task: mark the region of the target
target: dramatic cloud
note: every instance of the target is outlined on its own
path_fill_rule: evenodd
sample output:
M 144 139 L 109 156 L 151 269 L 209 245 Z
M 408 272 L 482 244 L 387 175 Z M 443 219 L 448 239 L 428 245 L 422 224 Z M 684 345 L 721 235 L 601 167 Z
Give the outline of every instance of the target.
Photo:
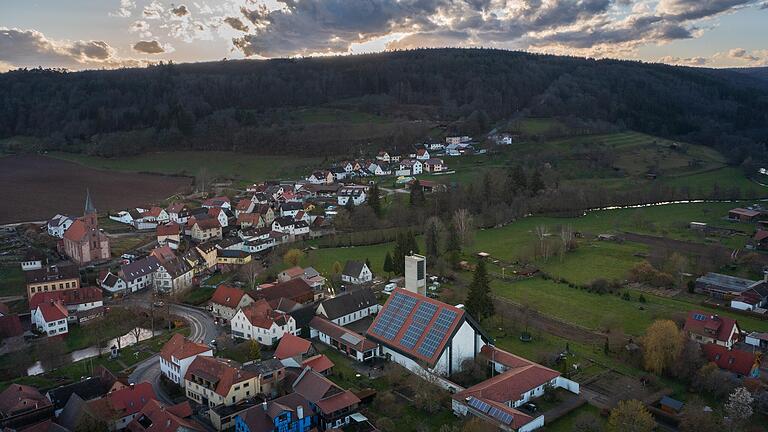
M 153 35 L 150 30 L 150 24 L 146 21 L 142 20 L 138 20 L 133 22 L 129 28 L 129 31 L 133 33 L 138 33 L 140 37 L 145 38 L 149 38 Z
M 224 19 L 225 24 L 226 23 L 234 29 L 237 30 L 244 32 L 248 32 L 249 29 L 248 26 L 243 23 L 239 18 L 233 17 L 228 17 Z
M 150 41 L 139 41 L 132 46 L 134 51 L 146 54 L 158 54 L 166 52 L 166 50 L 157 40 Z
M 119 9 L 115 12 L 110 13 L 110 16 L 121 17 L 126 18 L 131 16 L 133 11 L 136 6 L 135 0 L 120 0 Z
M 180 16 L 185 16 L 189 14 L 189 11 L 185 5 L 179 5 L 178 7 L 172 8 L 171 9 L 171 13 L 172 13 L 177 16 L 182 17 Z
M 35 30 L 23 30 L 0 27 L 0 63 L 22 67 L 60 67 L 80 69 L 85 68 L 111 68 L 125 66 L 137 66 L 144 63 L 140 61 L 131 59 L 123 59 L 118 57 L 114 48 L 103 41 L 59 41 L 47 39 L 42 33 Z
M 142 13 L 145 18 L 154 20 L 155 19 L 160 19 L 164 11 L 164 7 L 158 1 L 154 0 L 149 4 L 145 6 Z
M 753 62 L 761 60 L 760 57 L 755 56 L 748 53 L 745 49 L 741 48 L 735 48 L 728 51 L 728 57 L 736 59 L 751 61 Z

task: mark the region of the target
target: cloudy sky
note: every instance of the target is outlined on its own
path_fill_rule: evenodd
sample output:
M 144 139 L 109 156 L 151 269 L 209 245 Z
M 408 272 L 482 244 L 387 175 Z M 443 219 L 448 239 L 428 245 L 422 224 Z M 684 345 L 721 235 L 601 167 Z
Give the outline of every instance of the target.
M 238 58 L 260 58 L 357 53 L 420 47 L 489 47 L 594 57 L 608 57 L 712 67 L 768 65 L 768 0 L 174 0 L 0 0 L 0 71 L 18 67 L 60 67 L 72 70 L 142 65 L 160 61 L 188 62 Z

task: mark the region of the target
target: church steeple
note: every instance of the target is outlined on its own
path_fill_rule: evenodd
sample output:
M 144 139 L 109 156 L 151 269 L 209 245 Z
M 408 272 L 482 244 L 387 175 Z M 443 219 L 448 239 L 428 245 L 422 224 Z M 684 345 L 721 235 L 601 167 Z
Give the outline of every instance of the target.
M 89 189 L 88 188 L 86 193 L 85 208 L 85 215 L 91 214 L 92 213 L 96 213 L 96 210 L 94 206 L 91 198 Z

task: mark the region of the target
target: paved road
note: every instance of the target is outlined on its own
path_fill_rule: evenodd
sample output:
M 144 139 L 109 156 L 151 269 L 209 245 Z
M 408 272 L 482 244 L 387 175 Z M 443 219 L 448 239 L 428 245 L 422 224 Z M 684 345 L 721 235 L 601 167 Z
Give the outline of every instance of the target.
M 213 319 L 207 312 L 193 307 L 177 304 L 169 304 L 171 314 L 181 317 L 188 322 L 191 330 L 189 338 L 196 342 L 207 343 L 221 335 L 224 332 L 219 327 L 214 324 Z M 161 375 L 158 355 L 154 355 L 137 365 L 133 372 L 129 377 L 129 381 L 134 383 L 147 382 L 151 383 L 156 394 L 161 401 L 167 404 L 173 403 L 162 390 L 159 384 Z M 125 300 L 120 304 L 125 305 L 139 305 L 152 308 L 151 297 L 134 297 Z

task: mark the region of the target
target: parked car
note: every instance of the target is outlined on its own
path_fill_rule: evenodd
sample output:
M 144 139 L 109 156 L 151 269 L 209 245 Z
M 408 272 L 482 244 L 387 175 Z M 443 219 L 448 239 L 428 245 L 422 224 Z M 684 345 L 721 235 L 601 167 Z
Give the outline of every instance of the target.
M 393 292 L 397 285 L 394 283 L 390 283 L 384 286 L 384 292 Z

